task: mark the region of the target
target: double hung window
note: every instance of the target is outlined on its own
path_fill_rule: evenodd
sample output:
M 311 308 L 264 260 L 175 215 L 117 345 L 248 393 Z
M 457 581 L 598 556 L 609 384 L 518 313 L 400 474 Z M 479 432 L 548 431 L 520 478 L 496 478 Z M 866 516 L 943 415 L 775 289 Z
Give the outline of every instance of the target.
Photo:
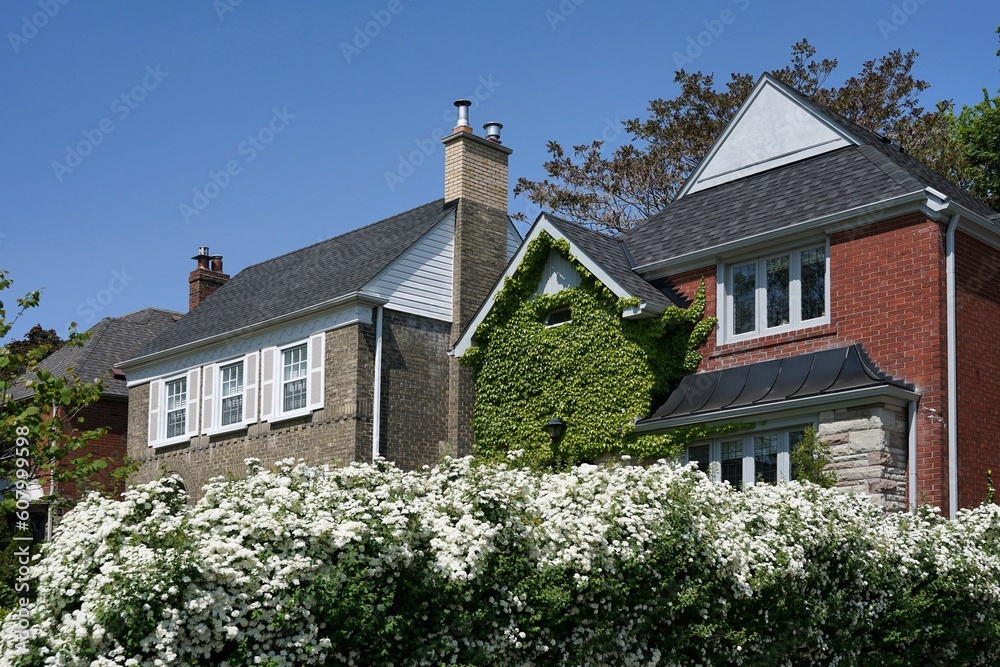
M 821 324 L 828 321 L 828 267 L 826 244 L 730 264 L 726 268 L 723 280 L 725 291 L 724 308 L 721 315 L 727 340 L 737 340 Z

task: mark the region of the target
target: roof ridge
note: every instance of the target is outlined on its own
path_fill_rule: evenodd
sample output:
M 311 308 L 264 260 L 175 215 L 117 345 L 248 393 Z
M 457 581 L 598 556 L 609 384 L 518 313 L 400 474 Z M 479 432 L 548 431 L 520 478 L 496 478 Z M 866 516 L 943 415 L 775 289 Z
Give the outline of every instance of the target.
M 282 254 L 247 266 L 237 273 L 242 273 L 248 270 L 280 259 L 315 247 L 333 241 L 353 235 L 358 232 L 400 217 L 413 212 L 419 209 L 431 206 L 440 202 L 443 210 L 445 202 L 443 197 L 381 219 L 347 231 L 340 234 Z

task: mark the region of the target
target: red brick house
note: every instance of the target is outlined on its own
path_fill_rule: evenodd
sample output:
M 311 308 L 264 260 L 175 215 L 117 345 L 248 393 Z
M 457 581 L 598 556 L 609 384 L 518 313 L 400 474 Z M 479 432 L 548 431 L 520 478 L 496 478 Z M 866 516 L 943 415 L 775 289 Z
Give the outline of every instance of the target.
M 445 454 L 470 452 L 472 397 L 470 374 L 447 354 L 522 240 L 507 215 L 509 149 L 500 142 L 500 124 L 486 124 L 487 137 L 477 136 L 468 124 L 468 101 L 459 101 L 457 128 L 442 140 L 445 146 L 444 197 L 322 242 L 246 268 L 231 277 L 222 272 L 222 258 L 202 247 L 189 280 L 190 310 L 170 329 L 121 364 L 129 376 L 128 454 L 143 464 L 136 477 L 140 482 L 168 472 L 179 475 L 194 498 L 209 478 L 243 473 L 245 458 L 259 458 L 266 464 L 292 456 L 314 464 L 344 464 L 384 457 L 407 469 L 435 463 Z
M 754 424 L 745 431 L 693 444 L 685 454 L 718 478 L 746 484 L 790 477 L 789 453 L 809 424 L 831 445 L 840 486 L 869 494 L 889 508 L 901 509 L 928 502 L 948 512 L 981 502 L 986 490 L 986 469 L 1000 470 L 1000 448 L 993 435 L 1000 398 L 1000 215 L 881 137 L 820 106 L 765 74 L 673 202 L 622 238 L 611 238 L 543 213 L 525 241 L 542 233 L 568 240 L 573 255 L 619 297 L 639 297 L 641 305 L 623 312 L 625 319 L 656 316 L 672 301 L 692 299 L 702 278 L 708 287 L 707 314 L 718 317 L 716 332 L 703 347 L 700 371 L 685 378 L 635 426 L 641 432 L 667 431 L 692 424 Z M 453 351 L 459 355 L 474 343 L 475 328 L 485 317 L 499 284 Z M 565 287 L 567 268 L 553 266 Z M 520 254 L 506 270 L 515 271 Z

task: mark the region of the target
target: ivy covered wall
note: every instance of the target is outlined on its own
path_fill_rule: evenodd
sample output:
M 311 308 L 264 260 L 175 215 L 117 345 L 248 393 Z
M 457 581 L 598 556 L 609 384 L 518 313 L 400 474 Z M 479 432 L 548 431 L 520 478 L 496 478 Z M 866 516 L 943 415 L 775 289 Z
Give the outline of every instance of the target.
M 638 320 L 623 320 L 623 308 L 638 305 L 638 300 L 619 299 L 570 254 L 569 244 L 543 233 L 529 243 L 523 261 L 499 293 L 492 310 L 476 331 L 476 344 L 461 359 L 474 369 L 476 393 L 474 427 L 476 455 L 486 459 L 500 459 L 511 450 L 523 450 L 526 462 L 545 467 L 565 463 L 592 462 L 605 454 L 626 454 L 647 458 L 671 457 L 690 439 L 706 432 L 701 428 L 668 435 L 635 434 L 634 419 L 648 416 L 653 397 L 664 393 L 672 380 L 696 369 L 701 358 L 697 351 L 715 325 L 715 318 L 704 318 L 705 298 L 703 284 L 689 309 L 672 306 L 661 316 Z M 551 251 L 559 252 L 582 275 L 581 285 L 553 294 L 535 294 Z M 566 422 L 565 434 L 554 445 L 542 426 L 555 416 Z M 546 314 L 569 307 L 569 321 L 546 327 Z

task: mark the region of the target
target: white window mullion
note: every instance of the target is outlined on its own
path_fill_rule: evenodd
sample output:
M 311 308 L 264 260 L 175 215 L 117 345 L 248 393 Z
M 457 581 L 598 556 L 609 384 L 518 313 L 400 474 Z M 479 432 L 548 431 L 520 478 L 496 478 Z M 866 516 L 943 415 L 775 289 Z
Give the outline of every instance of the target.
M 794 327 L 801 326 L 801 253 L 797 251 L 790 254 L 789 279 L 789 322 Z

